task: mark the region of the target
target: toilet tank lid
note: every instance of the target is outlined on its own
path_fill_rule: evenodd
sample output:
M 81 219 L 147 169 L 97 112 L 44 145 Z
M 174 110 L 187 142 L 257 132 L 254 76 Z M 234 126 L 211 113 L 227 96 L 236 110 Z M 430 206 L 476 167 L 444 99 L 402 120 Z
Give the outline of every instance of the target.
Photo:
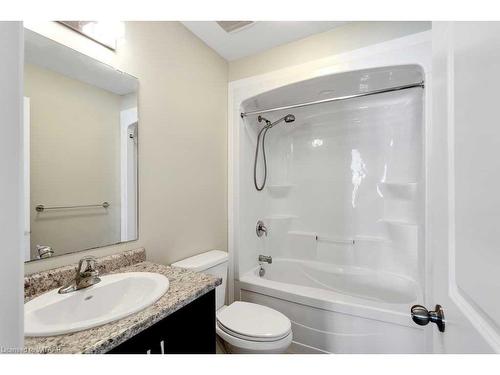
M 224 251 L 216 250 L 212 250 L 198 255 L 187 258 L 177 262 L 171 264 L 171 266 L 186 268 L 195 271 L 203 271 L 222 263 L 227 262 L 228 258 L 228 253 Z

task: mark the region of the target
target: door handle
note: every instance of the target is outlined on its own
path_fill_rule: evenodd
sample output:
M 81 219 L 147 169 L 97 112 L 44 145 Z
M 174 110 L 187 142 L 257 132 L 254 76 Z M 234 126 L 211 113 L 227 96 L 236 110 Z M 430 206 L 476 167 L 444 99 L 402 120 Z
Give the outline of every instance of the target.
M 424 306 L 420 305 L 415 305 L 411 307 L 411 315 L 412 319 L 415 323 L 419 325 L 424 326 L 431 322 L 436 324 L 440 332 L 445 332 L 445 320 L 444 311 L 441 305 L 437 304 L 434 311 L 428 311 Z

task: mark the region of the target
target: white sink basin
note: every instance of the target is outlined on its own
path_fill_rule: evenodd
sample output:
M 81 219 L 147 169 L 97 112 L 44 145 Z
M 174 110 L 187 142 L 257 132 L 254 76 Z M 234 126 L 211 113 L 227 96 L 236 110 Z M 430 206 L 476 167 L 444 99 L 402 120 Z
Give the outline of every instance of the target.
M 100 276 L 101 282 L 90 287 L 65 294 L 59 294 L 57 289 L 52 290 L 33 299 L 24 305 L 25 336 L 49 336 L 69 333 L 87 329 L 101 325 L 120 319 L 137 312 L 151 305 L 167 292 L 169 285 L 168 279 L 164 276 L 156 273 L 142 272 L 130 272 Z

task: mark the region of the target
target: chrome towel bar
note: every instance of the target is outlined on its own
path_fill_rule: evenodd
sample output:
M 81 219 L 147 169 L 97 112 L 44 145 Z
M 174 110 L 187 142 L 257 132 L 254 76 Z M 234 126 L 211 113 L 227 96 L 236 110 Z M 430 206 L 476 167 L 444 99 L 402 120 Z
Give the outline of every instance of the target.
M 55 210 L 68 209 L 89 208 L 98 207 L 107 208 L 111 205 L 106 201 L 100 204 L 83 205 L 65 206 L 57 206 L 47 207 L 41 204 L 37 205 L 34 209 L 38 212 L 43 212 L 46 210 Z

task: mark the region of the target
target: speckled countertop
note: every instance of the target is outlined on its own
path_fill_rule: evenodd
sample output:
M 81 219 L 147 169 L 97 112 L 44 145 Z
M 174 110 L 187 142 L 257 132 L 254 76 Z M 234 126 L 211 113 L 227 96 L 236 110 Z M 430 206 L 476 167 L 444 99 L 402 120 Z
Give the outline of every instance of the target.
M 145 261 L 112 270 L 106 273 L 137 272 L 153 272 L 163 274 L 169 279 L 170 287 L 166 294 L 154 304 L 139 312 L 114 322 L 90 329 L 63 335 L 43 337 L 25 337 L 25 352 L 30 353 L 105 353 L 186 305 L 202 295 L 212 290 L 221 283 L 220 279 L 206 274 L 193 272 L 185 269 L 161 265 Z M 27 294 L 26 301 L 32 298 L 41 293 Z

